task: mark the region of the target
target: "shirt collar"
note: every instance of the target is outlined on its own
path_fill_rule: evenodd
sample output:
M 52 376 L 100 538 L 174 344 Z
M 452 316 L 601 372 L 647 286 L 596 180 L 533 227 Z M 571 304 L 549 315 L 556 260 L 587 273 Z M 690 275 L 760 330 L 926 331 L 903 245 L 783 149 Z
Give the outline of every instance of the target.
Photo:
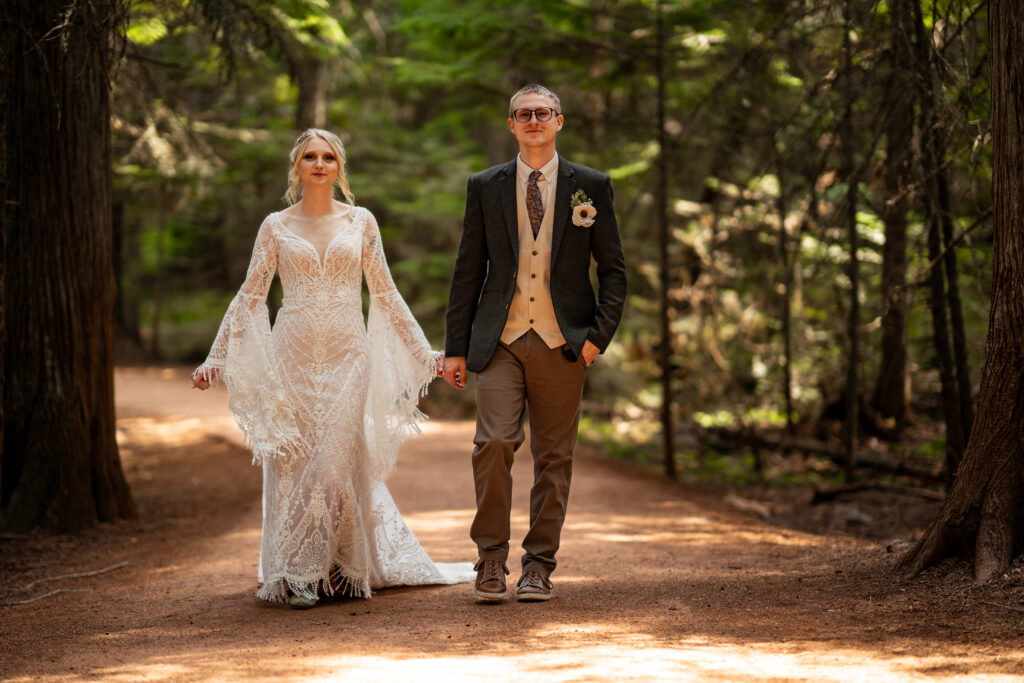
M 545 181 L 552 180 L 557 174 L 559 163 L 559 157 L 556 152 L 546 164 L 539 169 L 542 175 L 540 180 Z M 522 160 L 521 155 L 517 155 L 517 174 L 520 180 L 526 182 L 534 169 L 529 166 Z

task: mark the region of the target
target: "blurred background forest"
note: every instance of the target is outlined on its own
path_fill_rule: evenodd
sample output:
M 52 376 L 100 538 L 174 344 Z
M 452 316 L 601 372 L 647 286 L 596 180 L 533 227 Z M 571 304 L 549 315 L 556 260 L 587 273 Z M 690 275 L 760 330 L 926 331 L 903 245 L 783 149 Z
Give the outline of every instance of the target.
M 265 213 L 283 208 L 288 151 L 299 130 L 314 125 L 338 132 L 347 145 L 349 178 L 357 202 L 376 214 L 397 284 L 435 347 L 442 348 L 447 291 L 460 233 L 466 179 L 470 174 L 514 157 L 516 146 L 506 127 L 508 96 L 523 84 L 540 82 L 560 94 L 566 123 L 557 143 L 561 155 L 611 174 L 630 280 L 629 300 L 616 340 L 588 379 L 581 436 L 615 456 L 721 482 L 839 482 L 858 472 L 938 484 L 954 472 L 969 433 L 989 310 L 992 233 L 985 3 L 956 0 L 702 0 L 446 1 L 438 0 L 154 0 L 129 3 L 122 59 L 113 76 L 114 196 L 119 355 L 122 362 L 198 362 L 204 357 L 225 309 L 243 278 L 256 231 Z M 434 383 L 429 413 L 440 417 L 470 414 L 472 396 Z

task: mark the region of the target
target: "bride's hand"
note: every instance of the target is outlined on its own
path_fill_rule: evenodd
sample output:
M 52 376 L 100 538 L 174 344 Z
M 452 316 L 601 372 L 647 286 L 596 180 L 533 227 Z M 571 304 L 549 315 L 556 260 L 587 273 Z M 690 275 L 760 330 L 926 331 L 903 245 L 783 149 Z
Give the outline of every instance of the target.
M 444 377 L 445 367 L 445 357 L 443 353 L 441 353 L 435 358 L 436 370 L 436 376 L 440 377 Z
M 211 379 L 216 379 L 217 371 L 215 368 L 206 368 L 203 366 L 198 366 L 192 374 L 192 388 L 197 388 L 201 390 L 207 390 L 211 385 Z

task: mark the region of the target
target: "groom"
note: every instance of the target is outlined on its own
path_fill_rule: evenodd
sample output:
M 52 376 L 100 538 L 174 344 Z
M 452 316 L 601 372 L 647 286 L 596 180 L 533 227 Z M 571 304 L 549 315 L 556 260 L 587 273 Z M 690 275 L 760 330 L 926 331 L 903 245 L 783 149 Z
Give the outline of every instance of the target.
M 465 387 L 468 371 L 476 372 L 478 412 L 473 459 L 477 512 L 470 532 L 479 552 L 475 593 L 480 600 L 499 602 L 508 596 L 505 577 L 509 550 L 513 455 L 524 440 L 524 419 L 529 417 L 534 476 L 530 499 L 530 528 L 523 541 L 522 572 L 517 585 L 518 601 L 547 601 L 552 595 L 551 576 L 565 516 L 586 370 L 608 346 L 620 320 L 626 292 L 625 268 L 608 176 L 556 155 L 555 140 L 564 123 L 559 98 L 545 87 L 534 85 L 521 88 L 510 100 L 508 127 L 520 145 L 518 158 L 472 176 L 468 183 L 463 232 L 454 271 L 446 322 L 445 381 L 457 388 Z M 589 275 L 591 259 L 596 263 L 598 290 L 596 298 Z

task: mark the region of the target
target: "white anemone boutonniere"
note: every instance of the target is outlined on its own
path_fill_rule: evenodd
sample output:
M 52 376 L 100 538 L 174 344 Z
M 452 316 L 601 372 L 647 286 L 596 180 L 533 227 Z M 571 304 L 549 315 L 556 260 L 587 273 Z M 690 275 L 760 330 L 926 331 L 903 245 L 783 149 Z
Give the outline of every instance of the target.
M 571 201 L 571 206 L 573 210 L 572 217 L 573 224 L 580 227 L 589 227 L 593 225 L 597 212 L 591 200 L 582 189 L 578 189 L 572 196 Z

